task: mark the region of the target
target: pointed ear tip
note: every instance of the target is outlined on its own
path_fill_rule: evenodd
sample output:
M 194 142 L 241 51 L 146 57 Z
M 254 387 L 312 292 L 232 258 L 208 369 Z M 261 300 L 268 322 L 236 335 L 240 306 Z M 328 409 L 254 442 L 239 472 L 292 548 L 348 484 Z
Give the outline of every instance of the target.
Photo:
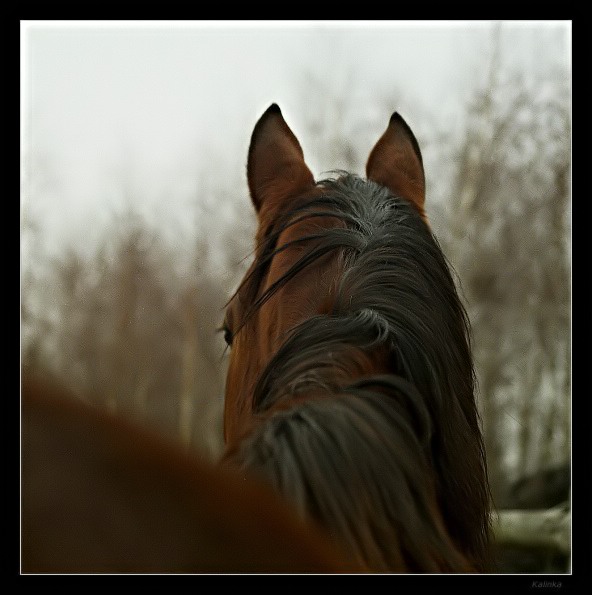
M 282 120 L 283 118 L 281 111 L 279 107 L 276 103 L 272 103 L 263 113 L 259 118 L 255 127 L 253 131 L 252 138 L 265 126 L 266 126 L 269 121 L 274 120 L 278 115 Z
M 389 121 L 389 123 L 399 122 L 403 121 L 404 123 L 404 120 L 400 114 L 399 114 L 396 110 L 392 115 Z

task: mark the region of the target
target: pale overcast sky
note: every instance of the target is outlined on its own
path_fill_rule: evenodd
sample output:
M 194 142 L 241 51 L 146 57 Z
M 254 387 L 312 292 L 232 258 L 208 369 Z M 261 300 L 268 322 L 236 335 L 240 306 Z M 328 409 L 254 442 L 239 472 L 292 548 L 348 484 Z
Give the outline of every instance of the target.
M 373 98 L 397 91 L 420 113 L 428 111 L 444 130 L 478 81 L 491 48 L 493 22 L 312 22 L 22 22 L 22 103 L 23 205 L 42 222 L 45 236 L 66 240 L 91 238 L 118 205 L 124 182 L 129 184 L 142 202 L 141 208 L 158 220 L 182 211 L 183 203 L 195 194 L 195 178 L 210 161 L 217 172 L 226 171 L 229 179 L 242 179 L 250 133 L 258 117 L 273 101 L 279 104 L 290 126 L 298 133 L 303 126 L 304 75 L 313 73 L 338 89 L 346 80 L 361 109 L 374 109 Z M 560 64 L 571 65 L 571 23 L 565 22 L 503 23 L 505 60 L 528 71 L 542 71 Z M 315 96 L 306 98 L 306 109 L 315 112 Z M 384 126 L 391 113 L 384 112 Z

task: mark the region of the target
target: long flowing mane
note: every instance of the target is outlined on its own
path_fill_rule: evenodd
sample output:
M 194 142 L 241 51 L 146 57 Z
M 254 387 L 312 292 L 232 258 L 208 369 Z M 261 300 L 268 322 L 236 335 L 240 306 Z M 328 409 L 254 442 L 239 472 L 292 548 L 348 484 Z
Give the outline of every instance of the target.
M 439 244 L 416 207 L 382 185 L 345 172 L 338 177 L 319 181 L 315 195 L 303 194 L 263 232 L 256 254 L 256 261 L 239 290 L 248 306 L 234 333 L 249 325 L 253 315 L 291 280 L 330 253 L 337 264 L 330 311 L 310 317 L 289 330 L 281 346 L 260 373 L 253 393 L 252 408 L 258 423 L 254 431 L 228 451 L 226 461 L 261 474 L 300 509 L 348 545 L 355 556 L 373 569 L 423 571 L 484 569 L 487 557 L 489 495 L 486 478 L 485 459 L 474 396 L 475 380 L 470 347 L 470 326 L 449 266 Z M 308 249 L 264 292 L 260 288 L 273 259 L 296 243 Z M 314 231 L 287 244 L 277 243 L 283 232 L 306 220 Z M 334 218 L 335 226 L 314 228 L 315 218 Z M 388 370 L 373 374 L 373 364 L 384 361 Z

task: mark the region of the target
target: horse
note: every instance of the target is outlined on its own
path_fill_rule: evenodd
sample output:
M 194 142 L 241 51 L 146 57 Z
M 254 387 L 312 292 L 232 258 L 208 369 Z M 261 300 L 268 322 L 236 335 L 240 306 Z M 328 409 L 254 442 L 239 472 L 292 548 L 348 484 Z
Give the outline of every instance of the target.
M 265 485 L 201 460 L 173 442 L 168 442 L 153 431 L 85 403 L 60 386 L 38 379 L 24 378 L 21 392 L 21 572 L 27 574 L 50 573 L 206 573 L 312 573 L 316 574 L 360 572 L 358 568 L 315 527 L 299 519 L 294 511 Z
M 533 473 L 520 476 L 510 483 L 508 491 L 497 504 L 497 510 L 546 510 L 556 507 L 569 507 L 571 487 L 571 463 L 567 461 L 560 464 L 545 467 Z M 507 543 L 497 540 L 493 548 L 494 564 L 496 573 L 511 574 L 526 573 L 531 574 L 554 573 L 569 573 L 571 555 L 553 546 Z
M 365 178 L 339 169 L 317 182 L 305 161 L 301 145 L 275 102 L 261 115 L 252 132 L 246 167 L 250 198 L 257 217 L 253 261 L 225 309 L 222 331 L 229 348 L 224 410 L 225 451 L 220 464 L 263 479 L 305 519 L 314 521 L 359 564 L 372 572 L 457 573 L 485 571 L 488 566 L 490 493 L 484 447 L 475 397 L 476 381 L 471 352 L 470 322 L 456 286 L 454 272 L 429 225 L 425 210 L 425 176 L 419 143 L 405 120 L 396 111 L 368 156 Z

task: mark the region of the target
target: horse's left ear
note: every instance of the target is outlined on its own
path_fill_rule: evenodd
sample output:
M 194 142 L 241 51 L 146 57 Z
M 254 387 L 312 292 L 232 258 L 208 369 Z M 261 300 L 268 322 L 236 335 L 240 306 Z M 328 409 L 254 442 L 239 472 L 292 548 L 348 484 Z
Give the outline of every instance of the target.
M 418 142 L 407 124 L 396 111 L 392 116 L 387 129 L 378 141 L 371 152 L 366 166 L 367 178 L 372 180 L 388 188 L 393 194 L 403 197 L 416 206 L 422 216 L 424 216 L 423 206 L 425 199 L 425 178 L 422 158 Z
M 286 123 L 277 104 L 272 104 L 261 117 L 254 128 L 248 153 L 247 174 L 250 193 L 255 209 L 259 212 L 265 203 L 276 203 L 288 197 L 302 192 L 314 186 L 314 177 L 304 161 L 302 149 L 296 137 Z

